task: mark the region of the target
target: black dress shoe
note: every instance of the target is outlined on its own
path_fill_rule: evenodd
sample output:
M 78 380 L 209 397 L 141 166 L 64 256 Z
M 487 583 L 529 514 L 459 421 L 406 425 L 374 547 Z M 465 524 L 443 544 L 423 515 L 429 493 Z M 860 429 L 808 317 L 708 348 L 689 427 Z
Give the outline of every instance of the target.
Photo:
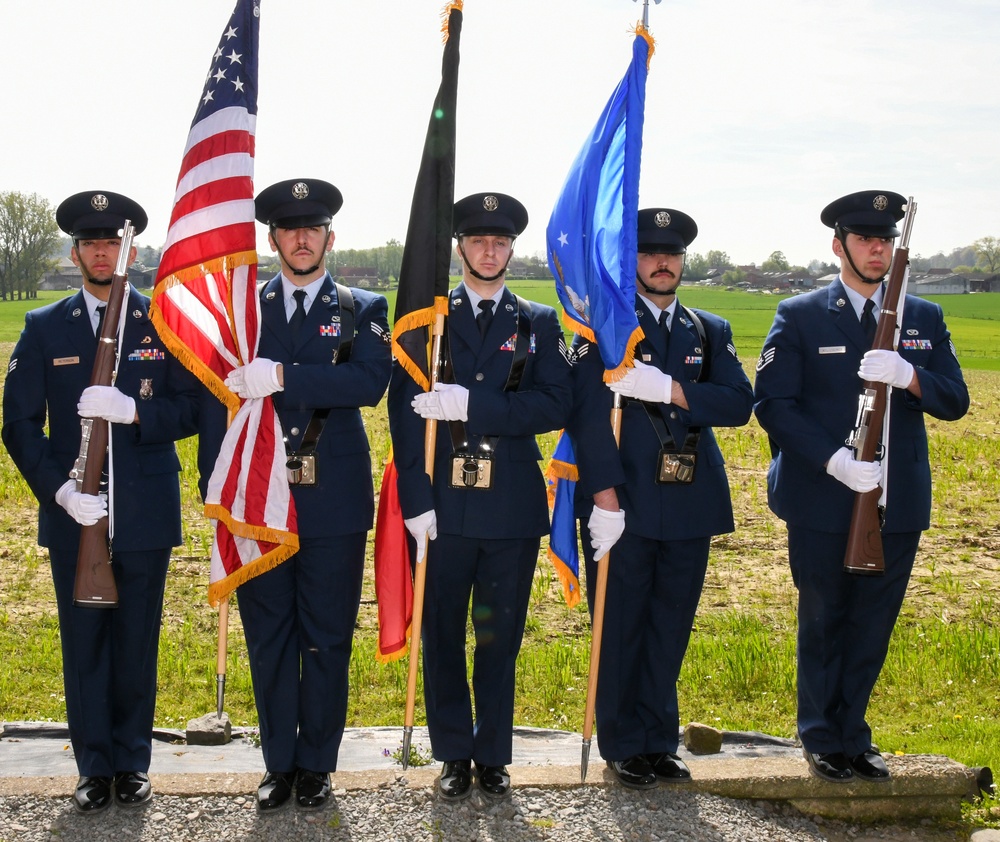
M 286 805 L 290 798 L 295 777 L 295 773 L 278 773 L 269 771 L 263 777 L 257 791 L 257 805 L 260 812 L 273 813 Z
M 890 773 L 884 760 L 879 752 L 872 748 L 859 755 L 850 758 L 850 765 L 855 775 L 864 780 L 881 782 L 890 780 Z
M 843 752 L 829 753 L 813 753 L 803 750 L 811 772 L 822 779 L 834 782 L 843 782 L 850 781 L 854 775 L 850 761 Z
M 327 800 L 331 791 L 329 773 L 323 773 L 300 769 L 296 777 L 296 799 L 299 806 L 304 809 L 319 809 Z
M 510 777 L 506 768 L 502 766 L 489 766 L 476 763 L 476 776 L 480 790 L 490 798 L 502 798 L 508 796 L 510 789 Z
M 459 760 L 444 762 L 438 784 L 439 792 L 444 799 L 454 801 L 462 800 L 470 795 L 472 778 L 471 773 L 471 760 Z
M 75 809 L 79 812 L 87 814 L 94 814 L 105 810 L 111 805 L 111 787 L 112 781 L 110 777 L 98 776 L 80 776 L 73 798 Z
M 607 761 L 608 767 L 612 769 L 621 784 L 631 789 L 648 789 L 655 788 L 657 784 L 657 779 L 652 767 L 646 758 L 642 755 L 637 755 L 625 760 L 619 761 Z
M 657 779 L 669 782 L 678 782 L 690 780 L 691 776 L 690 770 L 682 760 L 674 753 L 664 752 L 659 754 L 645 755 Z
M 114 784 L 115 800 L 120 806 L 127 807 L 137 806 L 146 802 L 151 798 L 152 789 L 146 772 L 133 771 L 135 772 L 117 772 L 114 777 Z

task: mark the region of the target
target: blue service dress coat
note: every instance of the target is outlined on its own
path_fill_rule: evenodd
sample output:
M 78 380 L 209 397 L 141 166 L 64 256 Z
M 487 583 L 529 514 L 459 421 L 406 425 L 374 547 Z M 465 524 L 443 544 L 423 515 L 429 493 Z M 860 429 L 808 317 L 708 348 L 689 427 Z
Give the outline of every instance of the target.
M 518 390 L 504 391 L 511 369 L 517 331 L 518 299 L 505 288 L 485 337 L 480 337 L 464 283 L 450 293 L 447 327 L 455 382 L 469 389 L 467 432 L 473 446 L 485 435 L 498 436 L 493 461 L 493 486 L 489 489 L 450 488 L 449 483 L 453 447 L 448 422 L 438 422 L 433 486 L 424 471 L 424 422 L 410 406 L 420 388 L 401 366 L 395 364 L 389 391 L 389 416 L 402 512 L 406 519 L 433 509 L 437 514 L 438 536 L 429 546 L 423 637 L 425 704 L 434 757 L 444 761 L 470 759 L 484 765 L 503 765 L 511 761 L 515 661 L 522 637 L 540 538 L 549 528 L 545 483 L 538 463 L 542 456 L 534 436 L 564 427 L 572 401 L 568 354 L 555 310 L 531 301 L 530 348 Z M 468 685 L 465 646 L 470 599 L 477 638 L 473 675 L 475 723 Z
M 870 694 L 885 658 L 891 633 L 905 592 L 921 531 L 929 525 L 931 478 L 924 414 L 943 420 L 957 420 L 969 409 L 969 394 L 939 305 L 914 296 L 906 295 L 898 352 L 914 366 L 922 394 L 919 399 L 904 389 L 893 389 L 889 405 L 890 425 L 885 522 L 882 532 L 886 569 L 885 576 L 859 576 L 842 570 L 855 493 L 825 472 L 825 463 L 844 444 L 855 423 L 862 382 L 857 374 L 861 358 L 869 347 L 859 320 L 839 278 L 824 288 L 780 302 L 758 364 L 755 386 L 755 414 L 769 437 L 772 455 L 767 477 L 769 506 L 788 526 L 790 566 L 799 593 L 798 722 L 802 742 L 810 752 L 844 752 L 853 757 L 871 747 L 871 733 L 864 719 Z
M 97 342 L 82 292 L 27 313 L 22 333 L 12 353 L 4 390 L 2 436 L 9 453 L 39 502 L 39 543 L 49 550 L 59 611 L 68 723 L 80 775 L 109 776 L 118 771 L 148 771 L 156 687 L 156 663 L 164 584 L 171 547 L 181 543 L 179 461 L 173 442 L 197 432 L 199 384 L 166 349 L 148 317 L 149 299 L 131 287 L 124 305 L 125 323 L 116 387 L 135 400 L 139 424 L 110 424 L 113 465 L 113 563 L 120 605 L 114 610 L 75 607 L 72 600 L 80 526 L 54 501 L 55 493 L 66 481 L 80 448 L 81 427 L 76 404 L 91 378 Z
M 341 345 L 344 316 L 336 285 L 327 273 L 295 340 L 287 319 L 280 274 L 260 289 L 261 327 L 258 356 L 282 363 L 284 388 L 272 396 L 289 452 L 299 449 L 314 410 L 330 410 L 315 450 L 316 485 L 292 485 L 301 547 L 293 557 L 238 587 L 237 594 L 249 654 L 265 764 L 268 771 L 286 773 L 302 768 L 321 773 L 335 771 L 347 713 L 349 663 L 362 586 L 367 533 L 373 524 L 374 504 L 370 447 L 359 408 L 377 405 L 386 391 L 392 366 L 386 297 L 352 287 L 355 330 L 349 360 L 333 363 Z M 224 429 L 224 413 L 217 408 L 211 451 L 217 454 Z
M 603 382 L 604 364 L 596 345 L 578 337 L 574 344 L 574 410 L 567 429 L 573 440 L 579 472 L 575 512 L 581 521 L 589 594 L 596 579 L 596 565 L 587 529 L 595 492 L 614 487 L 625 516 L 625 532 L 610 554 L 600 677 L 596 702 L 598 744 L 606 760 L 623 760 L 636 755 L 677 751 L 679 722 L 676 683 L 705 576 L 711 536 L 731 532 L 734 526 L 729 487 L 722 456 L 712 426 L 741 426 L 750 419 L 753 390 L 736 354 L 729 322 L 713 314 L 698 310 L 708 343 L 705 348 L 694 323 L 677 306 L 668 338 L 646 305 L 637 296 L 635 309 L 646 338 L 637 349 L 637 357 L 675 378 L 682 386 L 689 409 L 666 403 L 654 406 L 678 447 L 692 428 L 700 428 L 695 475 L 691 483 L 656 483 L 661 442 L 641 402 L 627 399 L 622 411 L 620 445 L 616 446 L 610 422 L 613 394 Z

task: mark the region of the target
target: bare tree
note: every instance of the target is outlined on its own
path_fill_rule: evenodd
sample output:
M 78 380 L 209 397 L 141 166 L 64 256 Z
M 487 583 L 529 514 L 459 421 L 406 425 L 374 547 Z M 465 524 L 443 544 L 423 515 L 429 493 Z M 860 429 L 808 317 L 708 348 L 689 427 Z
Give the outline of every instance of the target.
M 20 299 L 26 297 L 36 297 L 39 280 L 55 265 L 51 257 L 58 243 L 58 230 L 53 211 L 47 201 L 36 195 L 9 191 L 0 193 L 0 300 Z

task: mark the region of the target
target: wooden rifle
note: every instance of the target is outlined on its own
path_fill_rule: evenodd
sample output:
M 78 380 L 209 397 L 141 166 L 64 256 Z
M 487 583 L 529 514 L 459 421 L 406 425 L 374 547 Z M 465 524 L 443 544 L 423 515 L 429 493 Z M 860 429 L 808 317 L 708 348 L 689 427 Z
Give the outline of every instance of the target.
M 886 383 L 866 381 L 859 396 L 856 425 L 845 444 L 853 449 L 857 461 L 871 462 L 881 458 L 883 465 L 882 485 L 868 492 L 856 492 L 844 562 L 846 572 L 864 575 L 884 575 L 885 568 L 881 531 L 884 520 L 884 500 L 888 461 L 888 427 L 887 423 L 889 388 Z M 909 197 L 899 246 L 895 250 L 872 346 L 872 350 L 895 350 L 898 344 L 908 270 L 908 246 L 916 206 L 913 197 Z
M 112 567 L 109 534 L 109 519 L 106 515 L 91 526 L 81 526 L 73 601 L 76 606 L 114 609 L 118 604 L 118 594 Z M 99 337 L 95 360 L 89 385 L 110 386 L 114 384 L 118 363 L 118 331 L 121 311 L 127 294 L 127 272 L 134 230 L 131 220 L 126 220 L 121 235 L 121 244 Z M 102 418 L 83 418 L 81 422 L 81 441 L 80 452 L 69 475 L 76 483 L 77 492 L 93 495 L 99 495 L 109 441 L 109 422 Z

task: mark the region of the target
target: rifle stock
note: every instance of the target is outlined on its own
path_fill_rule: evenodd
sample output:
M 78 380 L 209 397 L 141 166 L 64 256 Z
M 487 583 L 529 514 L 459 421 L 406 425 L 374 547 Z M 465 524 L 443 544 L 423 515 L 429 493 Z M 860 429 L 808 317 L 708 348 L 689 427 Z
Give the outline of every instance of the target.
M 73 600 L 76 606 L 114 609 L 118 604 L 118 595 L 111 562 L 108 516 L 91 525 L 81 527 Z M 120 250 L 111 286 L 89 385 L 113 386 L 116 374 L 118 354 L 118 326 L 126 292 L 127 270 L 133 235 L 132 221 L 126 220 L 122 233 Z M 79 455 L 70 474 L 82 494 L 99 495 L 109 440 L 109 422 L 103 418 L 81 419 L 81 445 Z
M 843 567 L 848 572 L 864 575 L 884 575 L 885 565 L 881 533 L 884 517 L 884 508 L 879 504 L 884 488 L 877 487 L 870 492 L 856 492 Z M 896 348 L 901 320 L 899 316 L 908 262 L 908 244 L 916 207 L 913 198 L 909 196 L 900 244 L 894 251 L 891 268 L 872 346 L 872 350 L 892 350 Z M 879 458 L 880 439 L 888 406 L 888 388 L 885 383 L 866 381 L 858 400 L 858 412 L 855 427 L 847 441 L 847 446 L 854 448 L 856 461 L 872 462 Z M 888 449 L 888 440 L 881 445 Z

